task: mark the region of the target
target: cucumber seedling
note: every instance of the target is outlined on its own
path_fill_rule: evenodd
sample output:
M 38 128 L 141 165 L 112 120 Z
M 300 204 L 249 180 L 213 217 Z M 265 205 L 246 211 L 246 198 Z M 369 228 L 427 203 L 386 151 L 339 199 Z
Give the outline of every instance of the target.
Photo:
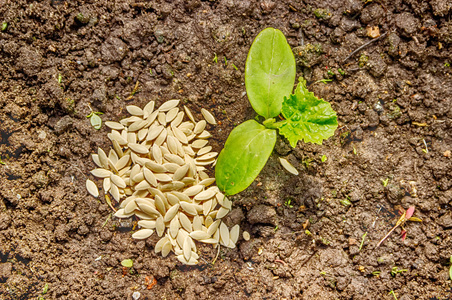
M 255 112 L 265 120 L 261 124 L 255 120 L 247 120 L 232 130 L 218 158 L 215 173 L 217 185 L 222 191 L 229 195 L 235 194 L 244 190 L 252 183 L 264 166 L 271 154 L 277 140 L 277 131 L 287 139 L 292 147 L 296 147 L 298 140 L 319 144 L 324 140 L 332 136 L 337 126 L 337 118 L 336 113 L 328 102 L 315 97 L 313 93 L 308 91 L 305 80 L 301 77 L 293 93 L 293 87 L 296 75 L 296 65 L 293 53 L 282 32 L 273 28 L 267 28 L 260 32 L 254 41 L 248 53 L 245 70 L 245 82 L 248 98 Z M 275 120 L 279 116 L 280 121 Z

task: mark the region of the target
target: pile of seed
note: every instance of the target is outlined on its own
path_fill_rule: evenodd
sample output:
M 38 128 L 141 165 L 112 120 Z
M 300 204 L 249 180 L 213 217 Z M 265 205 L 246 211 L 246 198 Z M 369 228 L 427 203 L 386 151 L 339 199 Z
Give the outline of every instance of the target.
M 207 123 L 215 126 L 216 122 L 212 114 L 204 109 L 200 110 L 205 120 L 196 121 L 193 115 L 186 106 L 182 112 L 178 109 L 179 100 L 169 100 L 161 105 L 158 109 L 154 109 L 155 101 L 150 101 L 143 109 L 132 105 L 126 107 L 131 116 L 118 122 L 104 122 L 112 131 L 107 135 L 112 142 L 112 147 L 107 155 L 101 148 L 91 157 L 98 167 L 90 172 L 95 176 L 103 179 L 103 187 L 105 194 L 109 193 L 121 206 L 114 215 L 119 218 L 128 218 L 134 215 L 139 218 L 138 225 L 140 229 L 131 236 L 136 239 L 146 239 L 155 232 L 161 239 L 155 244 L 155 251 L 165 257 L 172 251 L 180 262 L 190 265 L 198 264 L 198 257 L 195 241 L 234 248 L 239 236 L 239 226 L 235 225 L 230 229 L 220 220 L 230 212 L 232 203 L 213 184 L 216 179 L 208 177 L 205 166 L 215 165 L 217 152 L 211 152 L 212 147 L 207 145 L 211 135 L 206 129 Z M 96 198 L 100 194 L 95 183 L 88 179 L 86 185 L 88 192 Z

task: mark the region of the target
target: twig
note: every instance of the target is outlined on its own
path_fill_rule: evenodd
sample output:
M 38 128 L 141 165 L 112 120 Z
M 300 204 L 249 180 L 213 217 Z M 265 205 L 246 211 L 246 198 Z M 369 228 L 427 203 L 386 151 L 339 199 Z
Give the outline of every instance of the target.
M 342 61 L 344 62 L 346 61 L 355 54 L 362 49 L 366 47 L 370 44 L 379 40 L 388 34 L 389 31 L 372 40 L 359 47 L 355 50 Z

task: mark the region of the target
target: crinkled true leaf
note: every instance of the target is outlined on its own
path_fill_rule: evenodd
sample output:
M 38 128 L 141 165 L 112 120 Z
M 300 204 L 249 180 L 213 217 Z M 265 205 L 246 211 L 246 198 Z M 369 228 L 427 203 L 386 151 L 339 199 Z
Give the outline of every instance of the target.
M 274 147 L 276 140 L 276 130 L 266 128 L 258 123 L 254 120 L 248 120 L 235 128 L 230 134 L 218 158 L 215 169 L 215 174 L 217 186 L 228 195 L 232 195 L 244 190 L 251 184 L 265 165 Z
M 292 91 L 296 73 L 296 66 L 293 53 L 282 32 L 273 28 L 267 28 L 260 32 L 254 41 L 248 53 L 245 70 L 245 81 L 247 94 L 250 102 L 255 111 L 260 115 L 266 118 L 271 118 L 280 114 L 282 104 L 284 97 L 289 95 Z
M 316 98 L 313 93 L 308 91 L 303 80 L 297 86 L 295 93 L 285 98 L 282 107 L 282 115 L 286 120 L 278 123 L 279 132 L 288 139 L 292 147 L 295 147 L 298 141 L 303 139 L 306 142 L 310 142 L 318 144 L 322 144 L 323 140 L 333 136 L 338 124 L 336 112 L 334 111 L 329 103 L 321 99 Z

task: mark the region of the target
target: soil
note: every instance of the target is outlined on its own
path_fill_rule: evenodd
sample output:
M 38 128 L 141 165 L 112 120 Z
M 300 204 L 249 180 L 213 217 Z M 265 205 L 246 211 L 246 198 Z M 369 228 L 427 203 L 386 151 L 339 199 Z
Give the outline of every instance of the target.
M 50 1 L 0 0 L 0 135 L 0 299 L 138 299 L 233 299 L 452 299 L 452 287 L 449 272 L 452 249 L 452 67 L 452 6 L 449 0 L 341 1 L 334 0 L 274 1 L 227 0 L 123 1 Z M 305 76 L 311 91 L 330 102 L 338 113 L 339 127 L 335 135 L 322 145 L 300 144 L 293 150 L 285 140 L 279 139 L 273 155 L 255 182 L 245 191 L 233 197 L 234 207 L 228 218 L 229 224 L 239 224 L 252 235 L 249 241 L 240 240 L 236 249 L 222 249 L 216 263 L 210 264 L 217 254 L 209 245 L 200 247 L 200 265 L 189 267 L 179 264 L 173 255 L 163 258 L 153 252 L 154 238 L 143 241 L 131 240 L 131 226 L 113 218 L 104 199 L 96 200 L 86 192 L 85 182 L 94 166 L 89 154 L 110 146 L 105 125 L 97 132 L 86 117 L 92 110 L 102 112 L 103 121 L 124 118 L 126 104 L 142 105 L 153 99 L 159 104 L 170 99 L 180 99 L 199 117 L 201 107 L 209 108 L 221 123 L 212 130 L 214 150 L 220 151 L 232 127 L 255 116 L 245 94 L 244 69 L 247 53 L 255 36 L 266 27 L 280 28 L 295 51 L 298 76 Z M 403 242 L 398 228 L 378 249 L 376 245 L 399 219 L 398 210 L 414 205 L 420 222 L 406 222 L 407 237 Z M 293 177 L 279 165 L 278 156 L 286 157 L 301 173 Z M 124 269 L 119 262 L 128 258 L 134 261 L 133 269 Z M 351 52 L 372 41 L 355 53 Z

